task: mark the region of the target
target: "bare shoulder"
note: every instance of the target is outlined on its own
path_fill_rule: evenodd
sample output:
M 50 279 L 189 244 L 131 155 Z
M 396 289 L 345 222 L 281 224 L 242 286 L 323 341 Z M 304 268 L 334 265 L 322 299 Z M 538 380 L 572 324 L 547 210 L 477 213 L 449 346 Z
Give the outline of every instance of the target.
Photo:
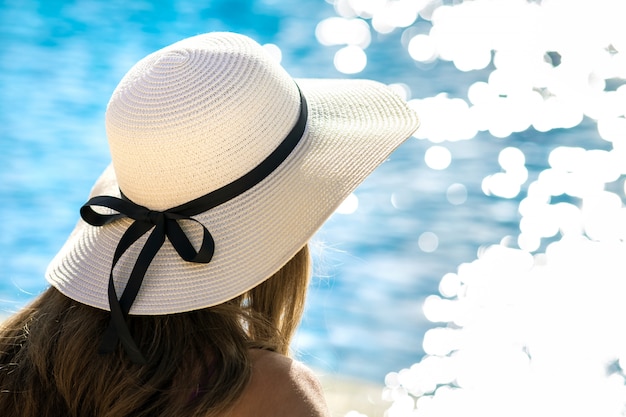
M 258 350 L 253 350 L 251 354 L 253 366 L 251 381 L 242 396 L 233 409 L 232 417 L 238 416 L 277 417 L 329 417 L 329 413 L 320 383 L 314 373 L 306 366 L 292 359 L 273 352 Z

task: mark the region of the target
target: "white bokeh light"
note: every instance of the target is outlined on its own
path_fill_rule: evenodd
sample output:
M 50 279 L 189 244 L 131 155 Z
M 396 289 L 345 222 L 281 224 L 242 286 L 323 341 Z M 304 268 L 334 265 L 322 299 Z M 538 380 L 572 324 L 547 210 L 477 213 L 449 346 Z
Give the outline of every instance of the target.
M 452 160 L 452 156 L 450 152 L 446 147 L 435 145 L 426 150 L 424 157 L 425 162 L 427 166 L 433 169 L 438 170 L 443 170 L 449 167 Z
M 340 72 L 347 74 L 355 74 L 363 71 L 367 64 L 367 56 L 362 48 L 354 45 L 349 45 L 340 49 L 335 53 L 334 60 L 335 68 Z
M 447 94 L 441 94 L 437 96 L 424 99 L 414 99 L 409 101 L 409 105 L 420 115 L 421 121 L 420 128 L 415 132 L 414 137 L 421 139 L 427 139 L 432 142 L 438 143 L 446 141 L 454 141 L 470 139 L 476 135 L 477 131 L 475 121 L 470 113 L 468 104 L 464 100 L 460 99 L 448 98 Z
M 453 273 L 446 273 L 442 278 L 439 284 L 439 292 L 445 297 L 453 297 L 458 295 L 461 289 L 462 284 L 457 274 Z
M 418 240 L 418 244 L 421 250 L 428 253 L 433 252 L 438 248 L 439 242 L 438 236 L 432 232 L 424 232 L 419 236 Z
M 418 34 L 409 41 L 408 47 L 408 51 L 411 57 L 415 60 L 421 62 L 430 62 L 434 61 L 437 57 L 436 46 L 431 38 L 427 35 L 422 34 Z
M 388 87 L 405 100 L 408 101 L 411 97 L 411 89 L 407 84 L 401 83 L 396 83 L 388 85 Z
M 273 58 L 278 62 L 280 63 L 282 60 L 282 52 L 280 48 L 278 46 L 274 44 L 268 43 L 269 44 L 264 44 L 263 47 L 269 54 Z
M 355 45 L 363 48 L 367 48 L 371 41 L 371 37 L 369 25 L 363 19 L 351 19 L 335 17 L 331 17 L 321 21 L 316 27 L 315 33 L 318 40 L 322 45 L 330 46 L 333 45 Z
M 490 175 L 484 178 L 482 182 L 482 190 L 487 195 L 493 195 L 504 198 L 514 198 L 520 193 L 522 185 L 528 180 L 528 171 L 525 166 L 525 156 L 520 149 L 513 147 L 507 147 L 500 151 L 498 157 L 498 162 L 504 171 Z
M 446 191 L 446 197 L 449 203 L 455 205 L 460 205 L 465 203 L 467 199 L 468 194 L 467 189 L 463 184 L 458 183 L 454 183 L 449 186 Z
M 525 165 L 525 156 L 523 152 L 518 148 L 514 147 L 507 147 L 500 151 L 498 157 L 498 161 L 501 167 L 506 171 L 513 171 L 517 170 Z
M 355 193 L 351 193 L 340 205 L 335 212 L 341 214 L 353 214 L 358 209 L 359 201 Z

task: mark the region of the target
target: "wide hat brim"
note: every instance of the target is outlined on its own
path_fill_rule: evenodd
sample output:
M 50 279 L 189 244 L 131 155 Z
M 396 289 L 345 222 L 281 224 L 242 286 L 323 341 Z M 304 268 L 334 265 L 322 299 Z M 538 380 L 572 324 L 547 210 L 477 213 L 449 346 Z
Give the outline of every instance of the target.
M 140 290 L 129 313 L 136 315 L 160 315 L 195 310 L 223 303 L 260 284 L 278 270 L 301 249 L 349 194 L 404 141 L 418 128 L 418 118 L 401 98 L 381 83 L 365 80 L 297 79 L 297 83 L 308 104 L 309 115 L 304 136 L 289 157 L 273 172 L 253 188 L 215 208 L 194 217 L 209 230 L 215 242 L 215 252 L 209 264 L 188 263 L 182 259 L 167 240 L 149 266 Z M 80 220 L 66 243 L 46 270 L 46 279 L 66 296 L 99 309 L 109 310 L 107 288 L 115 248 L 132 220 L 122 219 L 103 227 L 94 227 Z M 140 250 L 148 236 L 143 236 L 118 261 L 113 274 L 117 293 L 121 294 Z M 121 196 L 114 171 L 110 165 L 96 182 L 91 195 Z M 182 225 L 193 244 L 198 247 L 202 239 L 202 228 Z

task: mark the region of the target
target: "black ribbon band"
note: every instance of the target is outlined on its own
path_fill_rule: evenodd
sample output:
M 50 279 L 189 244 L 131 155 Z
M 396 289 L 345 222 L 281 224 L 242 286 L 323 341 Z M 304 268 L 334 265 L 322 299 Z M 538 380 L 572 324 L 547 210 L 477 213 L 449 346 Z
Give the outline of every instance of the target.
M 146 360 L 137 346 L 126 323 L 126 318 L 143 282 L 147 269 L 167 238 L 183 260 L 196 263 L 209 263 L 214 255 L 215 243 L 208 229 L 192 217 L 216 207 L 251 189 L 278 168 L 290 154 L 303 136 L 307 121 L 307 106 L 305 98 L 300 91 L 300 111 L 299 118 L 289 134 L 269 156 L 253 169 L 238 179 L 220 188 L 189 202 L 164 211 L 154 211 L 134 203 L 125 197 L 101 196 L 93 197 L 81 207 L 80 214 L 84 221 L 97 227 L 106 225 L 125 217 L 134 220 L 119 240 L 113 257 L 108 285 L 108 298 L 111 315 L 109 326 L 105 332 L 99 349 L 99 353 L 111 353 L 121 343 L 132 362 L 145 365 Z M 139 253 L 122 294 L 119 300 L 114 286 L 113 273 L 114 269 L 121 256 L 140 238 L 152 229 L 152 231 Z M 181 220 L 191 221 L 203 228 L 203 238 L 200 247 L 197 251 L 179 224 Z M 92 206 L 106 207 L 118 212 L 113 214 L 102 214 L 95 211 Z

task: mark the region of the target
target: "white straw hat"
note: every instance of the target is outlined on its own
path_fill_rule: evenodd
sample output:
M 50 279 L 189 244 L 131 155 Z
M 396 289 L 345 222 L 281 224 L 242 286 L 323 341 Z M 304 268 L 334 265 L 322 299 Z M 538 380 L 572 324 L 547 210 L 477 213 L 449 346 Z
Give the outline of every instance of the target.
M 47 281 L 68 297 L 99 309 L 111 310 L 109 280 L 114 284 L 114 293 L 121 294 L 146 245 L 160 214 L 222 188 L 228 188 L 269 158 L 301 122 L 294 147 L 270 171 L 216 206 L 191 216 L 194 220 L 160 219 L 168 224 L 168 234 L 177 223 L 196 250 L 205 254 L 202 263 L 185 261 L 173 246 L 169 234 L 152 259 L 148 260 L 136 294 L 125 308 L 134 315 L 156 315 L 189 311 L 223 303 L 260 284 L 283 266 L 312 236 L 337 207 L 388 155 L 414 132 L 419 124 L 413 111 L 387 87 L 374 81 L 293 79 L 258 44 L 245 36 L 229 33 L 212 33 L 188 38 L 158 51 L 139 61 L 120 82 L 109 103 L 106 116 L 107 133 L 113 162 L 96 182 L 90 197 L 113 196 L 132 206 L 147 210 L 131 219 L 128 214 L 115 216 L 119 206 L 90 201 L 80 212 L 93 224 L 81 220 L 46 272 Z M 133 231 L 139 238 L 121 249 L 129 229 L 152 222 Z

